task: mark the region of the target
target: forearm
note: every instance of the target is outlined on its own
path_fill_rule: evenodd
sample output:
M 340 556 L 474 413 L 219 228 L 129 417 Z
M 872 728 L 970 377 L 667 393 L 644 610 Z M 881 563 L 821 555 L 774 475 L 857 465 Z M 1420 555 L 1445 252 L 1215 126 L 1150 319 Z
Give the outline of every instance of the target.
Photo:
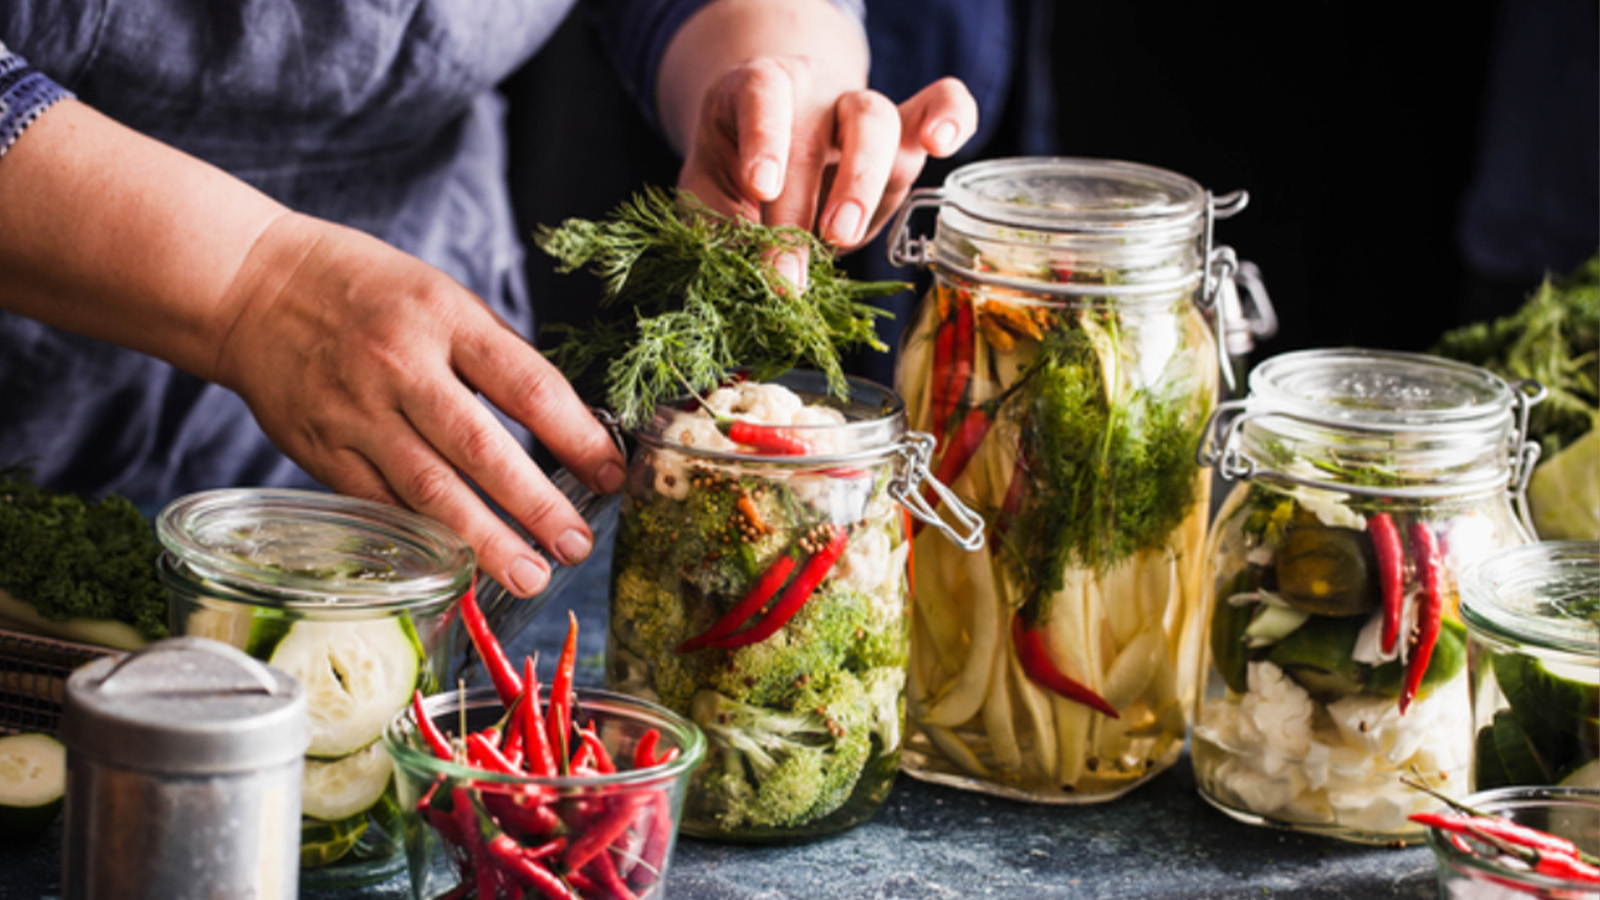
M 707 89 L 736 65 L 761 57 L 787 57 L 807 62 L 804 77 L 816 79 L 832 95 L 866 87 L 869 57 L 865 35 L 859 22 L 830 0 L 717 0 L 690 17 L 672 38 L 663 56 L 656 87 L 656 102 L 660 123 L 671 144 L 681 153 L 686 153 Z
M 288 215 L 284 207 L 227 173 L 127 128 L 74 100 L 63 100 L 44 112 L 0 159 L 0 307 L 53 326 L 155 355 L 199 376 L 209 378 L 233 318 L 231 292 L 252 249 L 271 225 Z

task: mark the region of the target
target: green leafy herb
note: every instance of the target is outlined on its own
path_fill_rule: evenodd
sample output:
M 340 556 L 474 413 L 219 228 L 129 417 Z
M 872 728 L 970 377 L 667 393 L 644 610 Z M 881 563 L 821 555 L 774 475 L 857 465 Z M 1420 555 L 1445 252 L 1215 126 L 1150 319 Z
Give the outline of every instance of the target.
M 1514 314 L 1488 323 L 1477 323 L 1447 332 L 1431 352 L 1481 366 L 1509 379 L 1533 378 L 1549 390 L 1549 398 L 1531 409 L 1529 434 L 1540 441 L 1547 459 L 1592 429 L 1600 412 L 1600 398 L 1596 381 L 1597 361 L 1600 357 L 1600 257 L 1592 258 L 1564 280 L 1547 279 L 1528 301 Z
M 1118 396 L 1118 386 L 1107 383 L 1107 361 L 1120 358 L 1118 317 L 1114 313 L 1086 310 L 1069 314 L 1057 326 L 1046 330 L 1036 361 L 1013 386 L 1012 415 L 1016 417 L 1021 452 L 1031 475 L 1030 491 L 1007 535 L 1005 551 L 1031 598 L 1041 598 L 1060 590 L 1069 562 L 1102 573 L 1135 552 L 1159 546 L 1190 512 L 1196 500 L 1196 465 L 1193 455 L 1203 418 L 1183 390 L 1170 390 L 1165 396 L 1145 387 Z
M 32 605 L 42 617 L 56 621 L 77 617 L 122 621 L 150 640 L 168 636 L 165 593 L 154 565 L 162 550 L 150 524 L 127 499 L 114 495 L 93 503 L 73 494 L 53 492 L 33 484 L 21 470 L 0 470 L 0 590 Z
M 632 307 L 634 320 L 569 331 L 550 357 L 574 381 L 598 363 L 605 362 L 604 392 L 607 404 L 626 426 L 638 426 L 649 419 L 658 403 L 684 394 L 709 392 L 742 368 L 761 381 L 801 364 L 824 372 L 835 395 L 844 395 L 847 386 L 838 356 L 844 351 L 862 345 L 888 350 L 875 334 L 874 319 L 890 314 L 864 301 L 906 290 L 904 282 L 854 283 L 834 267 L 830 248 L 802 229 L 771 227 L 714 213 L 687 193 L 646 189 L 603 222 L 569 219 L 558 228 L 540 228 L 536 244 L 558 261 L 558 271 L 587 270 L 602 280 L 603 304 Z M 809 257 L 807 288 L 801 296 L 787 296 L 769 261 L 783 252 L 798 252 Z

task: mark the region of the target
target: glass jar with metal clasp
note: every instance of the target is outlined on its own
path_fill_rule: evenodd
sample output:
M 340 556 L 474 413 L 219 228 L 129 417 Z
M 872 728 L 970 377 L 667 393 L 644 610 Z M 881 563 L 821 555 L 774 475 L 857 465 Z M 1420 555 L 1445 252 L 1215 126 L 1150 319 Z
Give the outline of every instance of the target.
M 1199 789 L 1210 803 L 1241 821 L 1316 832 L 1357 842 L 1388 843 L 1421 837 L 1409 814 L 1438 802 L 1402 781 L 1412 776 L 1457 797 L 1467 791 L 1471 722 L 1467 684 L 1467 639 L 1457 608 L 1458 576 L 1466 564 L 1495 549 L 1525 542 L 1532 535 L 1520 500 L 1539 448 L 1525 439 L 1527 411 L 1544 393 L 1535 382 L 1507 383 L 1484 369 L 1420 354 L 1359 350 L 1309 350 L 1269 358 L 1250 373 L 1248 397 L 1219 406 L 1199 448 L 1199 460 L 1236 484 L 1216 515 L 1206 546 L 1208 636 L 1199 663 L 1204 686 L 1195 711 L 1190 750 Z
M 983 518 L 989 546 L 980 553 L 959 552 L 926 532 L 916 537 L 908 738 L 903 770 L 921 779 L 1034 802 L 1085 803 L 1115 799 L 1176 762 L 1183 746 L 1201 634 L 1200 589 L 1210 478 L 1192 459 L 1201 428 L 1232 368 L 1213 331 L 1229 332 L 1238 302 L 1218 302 L 1240 266 L 1230 247 L 1213 245 L 1212 223 L 1245 207 L 1243 192 L 1216 197 L 1188 177 L 1152 166 L 1098 159 L 1022 158 L 975 163 L 954 171 L 940 188 L 914 192 L 890 228 L 891 259 L 927 268 L 932 281 L 903 340 L 896 379 L 913 427 L 936 437 L 932 471 Z M 933 238 L 911 238 L 908 218 L 919 209 L 938 210 Z
M 660 406 L 651 421 L 627 433 L 633 449 L 621 502 L 612 562 L 606 667 L 607 687 L 657 702 L 695 722 L 708 736 L 706 758 L 690 779 L 682 819 L 683 833 L 717 840 L 772 843 L 831 834 L 867 821 L 885 801 L 900 764 L 909 635 L 910 535 L 925 522 L 965 552 L 983 545 L 982 521 L 927 472 L 932 437 L 908 431 L 904 406 L 892 390 L 851 378 L 847 398 L 833 397 L 823 374 L 798 370 L 768 382 L 737 381 L 702 397 Z

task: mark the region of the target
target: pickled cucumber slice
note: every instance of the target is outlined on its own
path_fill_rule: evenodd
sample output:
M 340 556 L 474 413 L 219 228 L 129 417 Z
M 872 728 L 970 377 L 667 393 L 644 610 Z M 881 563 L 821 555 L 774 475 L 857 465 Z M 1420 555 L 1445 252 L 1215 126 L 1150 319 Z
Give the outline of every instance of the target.
M 37 837 L 51 825 L 62 807 L 66 775 L 64 746 L 51 737 L 37 732 L 0 737 L 0 841 L 20 841 Z
M 1493 721 L 1493 737 L 1494 745 L 1508 784 L 1519 785 L 1538 785 L 1552 783 L 1550 767 L 1535 744 L 1516 717 L 1506 710 L 1495 714 Z
M 1321 702 L 1326 702 L 1363 692 L 1371 669 L 1353 659 L 1354 647 L 1365 622 L 1361 618 L 1313 616 L 1273 646 L 1267 658 Z
M 393 771 L 392 763 L 380 740 L 337 761 L 306 760 L 302 788 L 302 811 L 305 815 L 326 822 L 334 822 L 365 812 L 379 803 L 389 785 Z
M 414 638 L 396 617 L 353 621 L 317 620 L 296 620 L 276 644 L 267 661 L 300 681 L 306 691 L 311 739 L 307 756 L 327 758 L 344 757 L 373 743 L 396 712 L 405 706 L 418 684 L 422 664 Z
M 1513 653 L 1496 655 L 1492 663 L 1495 679 L 1518 722 L 1556 770 L 1569 768 L 1600 755 L 1600 686 L 1600 667 L 1583 667 L 1547 663 L 1529 655 Z

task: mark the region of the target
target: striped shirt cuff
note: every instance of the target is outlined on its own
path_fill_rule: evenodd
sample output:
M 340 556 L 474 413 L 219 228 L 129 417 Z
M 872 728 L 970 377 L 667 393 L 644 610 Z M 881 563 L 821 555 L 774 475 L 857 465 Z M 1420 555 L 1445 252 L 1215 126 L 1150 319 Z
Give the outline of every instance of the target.
M 24 58 L 7 50 L 4 44 L 0 44 L 0 156 L 3 156 L 34 120 L 57 101 L 74 95 L 42 73 L 30 67 Z

